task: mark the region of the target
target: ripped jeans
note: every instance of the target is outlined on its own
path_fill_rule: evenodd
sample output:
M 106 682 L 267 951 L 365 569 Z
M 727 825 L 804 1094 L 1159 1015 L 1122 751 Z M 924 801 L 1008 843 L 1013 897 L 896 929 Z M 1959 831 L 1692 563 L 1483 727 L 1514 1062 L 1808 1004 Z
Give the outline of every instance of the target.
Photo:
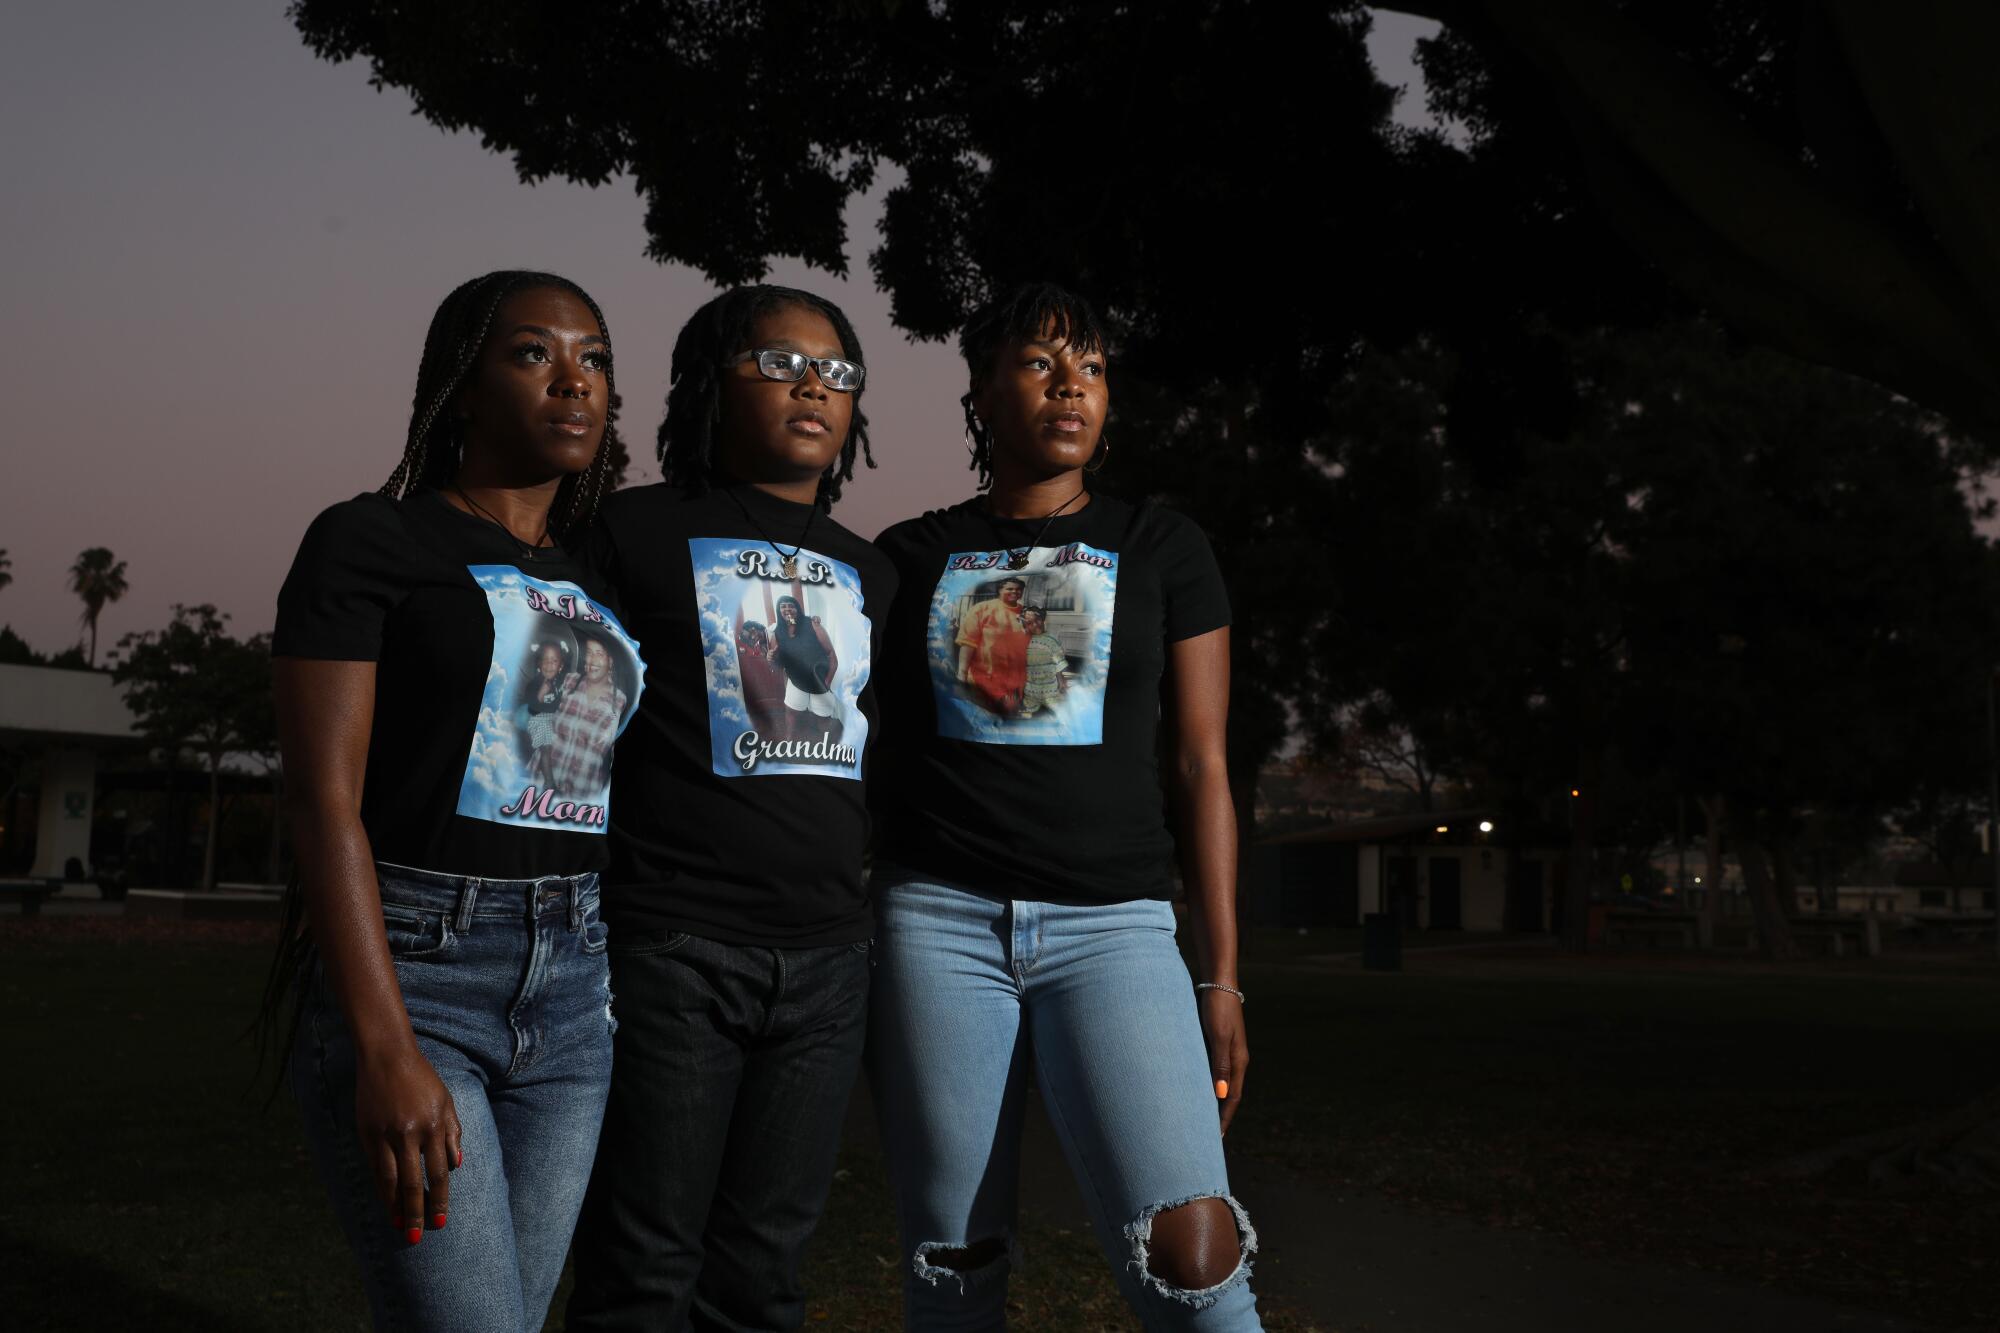
M 593 1160 L 611 1074 L 613 1018 L 596 873 L 528 880 L 476 879 L 378 863 L 382 908 L 393 964 L 419 1049 L 449 1091 L 460 1126 L 463 1164 L 450 1175 L 448 1223 L 411 1246 L 379 1198 L 356 1132 L 357 1057 L 352 1035 L 315 959 L 307 975 L 290 1073 L 312 1155 L 358 1261 L 376 1328 L 502 1333 L 540 1329 L 560 1277 Z
M 1019 1149 L 1027 1079 L 1033 1076 L 1123 1293 L 1148 1329 L 1246 1330 L 1260 1327 L 1248 1278 L 1257 1237 L 1229 1191 L 1215 1100 L 1190 977 L 1175 945 L 1172 905 L 1154 899 L 1082 906 L 1007 899 L 878 863 L 873 880 L 879 926 L 868 1057 L 905 1255 L 905 1325 L 912 1330 L 1004 1328 L 1007 1270 L 1020 1259 L 1014 1232 Z M 1172 1286 L 1149 1269 L 1147 1250 L 1156 1214 L 1204 1197 L 1227 1200 L 1237 1222 L 1239 1246 L 1235 1270 L 1213 1286 L 1193 1291 Z M 1000 1256 L 964 1272 L 930 1262 L 936 1252 L 1000 1241 Z

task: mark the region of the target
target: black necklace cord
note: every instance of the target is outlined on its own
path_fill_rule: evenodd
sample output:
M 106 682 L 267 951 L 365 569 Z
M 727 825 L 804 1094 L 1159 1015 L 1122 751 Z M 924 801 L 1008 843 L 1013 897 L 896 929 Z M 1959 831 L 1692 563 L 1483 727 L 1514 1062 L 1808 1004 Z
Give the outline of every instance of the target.
M 1003 547 L 1010 553 L 1007 567 L 1011 572 L 1027 568 L 1030 552 L 1039 546 L 1043 537 L 1054 520 L 1087 494 L 1087 488 L 1080 487 L 1078 491 L 1043 517 L 1042 525 L 1029 545 L 1021 555 L 1012 554 L 1018 549 L 1007 545 L 998 527 L 999 517 L 992 513 L 990 495 L 987 501 L 986 516 L 997 537 L 1001 538 Z M 1011 521 L 1032 521 L 1028 520 L 1006 520 Z
M 757 531 L 763 540 L 781 559 L 781 570 L 787 578 L 795 576 L 797 559 L 809 534 L 819 508 L 817 504 L 810 506 L 807 517 L 792 551 L 786 552 L 768 533 L 734 489 L 726 489 L 728 493 L 746 519 Z
M 457 482 L 453 480 L 451 488 L 477 515 L 501 530 L 514 544 L 524 559 L 534 559 L 541 550 L 553 545 L 548 514 L 544 514 L 544 525 L 540 537 L 533 543 L 524 542 L 505 524 L 470 497 Z

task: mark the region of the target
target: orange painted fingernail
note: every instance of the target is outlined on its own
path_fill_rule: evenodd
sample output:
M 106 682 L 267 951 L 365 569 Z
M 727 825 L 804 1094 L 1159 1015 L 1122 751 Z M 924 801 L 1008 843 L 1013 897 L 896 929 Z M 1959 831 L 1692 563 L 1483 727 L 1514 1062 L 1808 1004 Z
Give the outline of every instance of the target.
M 1219 1079 L 1215 1081 L 1215 1094 L 1218 1099 L 1226 1099 L 1229 1091 L 1229 1085 L 1227 1080 Z

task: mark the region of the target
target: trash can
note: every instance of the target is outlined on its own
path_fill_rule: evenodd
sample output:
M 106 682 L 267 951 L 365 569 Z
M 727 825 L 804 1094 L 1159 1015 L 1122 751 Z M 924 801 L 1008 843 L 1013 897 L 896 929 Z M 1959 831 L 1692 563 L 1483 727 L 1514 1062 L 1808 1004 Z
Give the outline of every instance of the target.
M 1365 970 L 1399 971 L 1401 962 L 1401 921 L 1396 915 L 1389 913 L 1368 913 L 1363 916 L 1362 965 Z

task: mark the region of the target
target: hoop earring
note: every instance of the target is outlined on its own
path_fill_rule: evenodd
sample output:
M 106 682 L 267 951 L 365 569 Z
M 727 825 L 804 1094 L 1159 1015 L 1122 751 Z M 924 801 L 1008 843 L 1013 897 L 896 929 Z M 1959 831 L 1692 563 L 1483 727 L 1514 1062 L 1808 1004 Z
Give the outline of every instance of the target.
M 1108 461 L 1111 448 L 1108 438 L 1100 437 L 1098 449 L 1095 453 L 1092 460 L 1083 466 L 1082 471 L 1090 475 L 1095 475 L 1100 472 Z
M 964 436 L 969 454 L 976 458 L 982 439 L 981 425 L 968 394 L 961 402 L 964 420 Z

